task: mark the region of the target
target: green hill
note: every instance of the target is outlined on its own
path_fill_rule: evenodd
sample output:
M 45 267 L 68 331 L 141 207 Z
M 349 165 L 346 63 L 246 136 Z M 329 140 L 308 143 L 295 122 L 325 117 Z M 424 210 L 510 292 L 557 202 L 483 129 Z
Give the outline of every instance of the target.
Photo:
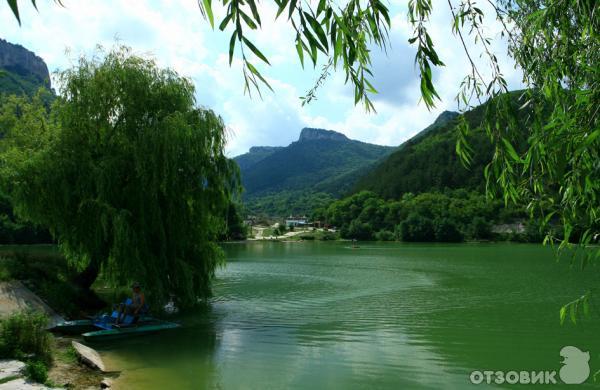
M 247 153 L 234 158 L 241 170 L 245 170 L 263 160 L 284 147 L 257 146 L 255 147 L 251 147 L 248 153 Z
M 393 199 L 400 199 L 404 193 L 416 193 L 440 191 L 447 189 L 454 189 L 483 190 L 484 186 L 483 168 L 490 161 L 492 153 L 492 145 L 483 131 L 479 129 L 486 107 L 482 105 L 464 114 L 464 118 L 474 130 L 470 138 L 470 142 L 474 152 L 474 158 L 469 168 L 464 167 L 458 157 L 455 149 L 456 145 L 457 125 L 460 116 L 456 113 L 445 112 L 430 126 L 411 139 L 404 143 L 393 153 L 380 163 L 371 171 L 361 177 L 354 186 L 352 192 L 359 192 L 363 190 L 369 190 L 384 198 Z
M 286 147 L 278 148 L 252 148 L 249 153 L 233 158 L 239 164 L 245 192 L 244 199 L 249 212 L 283 216 L 292 212 L 309 213 L 314 206 L 310 199 L 314 199 L 319 204 L 345 193 L 351 189 L 363 169 L 370 166 L 393 151 L 393 147 L 375 145 L 348 139 L 342 134 L 329 130 L 305 128 L 301 132 L 299 139 Z

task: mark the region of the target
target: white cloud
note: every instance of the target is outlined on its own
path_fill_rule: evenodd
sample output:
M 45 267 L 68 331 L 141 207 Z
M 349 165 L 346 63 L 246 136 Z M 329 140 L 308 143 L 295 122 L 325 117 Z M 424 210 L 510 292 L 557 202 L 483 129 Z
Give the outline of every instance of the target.
M 412 30 L 400 8 L 393 8 L 393 26 L 390 32 L 392 48 L 388 55 L 376 50 L 372 53 L 376 74 L 375 85 L 382 93 L 374 98 L 378 114 L 367 114 L 362 106 L 354 106 L 352 86 L 344 85 L 342 73 L 334 74 L 319 92 L 319 100 L 303 108 L 298 98 L 311 87 L 320 72 L 309 67 L 302 72 L 294 46 L 294 36 L 284 16 L 274 23 L 275 5 L 264 1 L 263 28 L 253 33 L 252 39 L 271 61 L 271 67 L 262 64 L 254 57 L 253 62 L 260 67 L 275 89 L 275 94 L 263 88 L 263 99 L 250 99 L 243 94 L 243 78 L 238 60 L 229 68 L 227 50 L 230 32 L 213 31 L 203 19 L 195 1 L 160 0 L 148 1 L 89 0 L 80 2 L 70 0 L 63 9 L 50 2 L 39 2 L 39 14 L 25 1 L 21 6 L 23 25 L 20 29 L 7 6 L 0 7 L 4 38 L 29 48 L 45 59 L 51 70 L 70 66 L 65 48 L 71 49 L 71 57 L 92 53 L 97 43 L 109 48 L 113 45 L 115 36 L 138 52 L 151 54 L 161 66 L 171 67 L 195 82 L 199 104 L 210 107 L 223 116 L 230 131 L 228 155 L 236 155 L 255 145 L 285 145 L 295 140 L 302 126 L 324 127 L 339 131 L 354 139 L 382 144 L 397 145 L 430 124 L 442 110 L 457 108 L 453 100 L 468 64 L 458 40 L 450 34 L 450 18 L 446 8 L 439 6 L 434 13 L 430 29 L 438 51 L 447 66 L 436 72 L 437 85 L 442 99 L 436 110 L 429 112 L 419 101 L 418 79 L 413 65 L 414 49 L 406 42 Z M 507 78 L 512 86 L 519 86 L 520 73 L 512 69 L 511 62 L 500 55 Z M 496 34 L 498 26 L 492 19 L 490 34 Z M 495 43 L 495 49 L 502 53 L 506 43 Z M 218 24 L 224 12 L 218 8 L 215 12 Z

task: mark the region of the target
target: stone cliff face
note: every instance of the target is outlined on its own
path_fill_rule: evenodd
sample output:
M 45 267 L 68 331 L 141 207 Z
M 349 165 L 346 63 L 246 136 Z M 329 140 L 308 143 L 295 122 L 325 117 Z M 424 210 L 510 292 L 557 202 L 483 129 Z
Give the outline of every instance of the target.
M 321 140 L 328 140 L 345 141 L 350 140 L 346 136 L 340 133 L 330 130 L 319 129 L 311 128 L 303 128 L 298 141 Z
M 43 59 L 39 57 L 32 52 L 19 45 L 9 43 L 6 40 L 0 39 L 0 69 L 4 69 L 8 71 L 13 72 L 25 77 L 33 76 L 38 81 L 49 89 L 51 88 L 48 68 Z

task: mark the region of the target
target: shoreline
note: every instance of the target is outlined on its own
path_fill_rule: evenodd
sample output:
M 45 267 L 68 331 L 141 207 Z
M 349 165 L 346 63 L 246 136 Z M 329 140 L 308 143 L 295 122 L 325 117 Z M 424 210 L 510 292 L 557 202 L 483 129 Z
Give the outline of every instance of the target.
M 47 384 L 36 383 L 25 377 L 25 362 L 9 358 L 0 360 L 0 389 L 12 389 L 16 388 L 24 390 L 43 389 L 51 389 L 57 386 L 61 388 L 100 388 L 105 375 L 83 364 L 74 352 L 71 343 L 74 339 L 70 337 L 60 336 L 53 336 L 51 349 L 52 353 L 52 362 L 48 370 L 48 379 Z M 13 279 L 0 282 L 0 319 L 22 312 L 32 311 L 43 313 L 49 320 L 49 327 L 65 320 L 40 297 L 32 291 L 19 280 Z

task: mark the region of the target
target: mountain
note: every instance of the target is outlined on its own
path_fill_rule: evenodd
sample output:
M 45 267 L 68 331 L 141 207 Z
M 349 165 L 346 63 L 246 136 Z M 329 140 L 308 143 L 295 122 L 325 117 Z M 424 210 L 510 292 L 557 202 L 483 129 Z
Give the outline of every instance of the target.
M 472 130 L 469 139 L 470 145 L 474 151 L 473 158 L 469 168 L 465 168 L 456 153 L 457 125 L 461 118 L 457 112 L 443 112 L 434 123 L 403 144 L 398 149 L 376 165 L 373 169 L 356 181 L 351 192 L 371 191 L 384 198 L 399 199 L 403 194 L 442 191 L 446 189 L 462 189 L 483 191 L 485 186 L 484 166 L 491 161 L 493 147 L 487 135 L 480 127 L 488 104 L 484 104 L 462 114 Z M 522 91 L 516 91 L 503 96 L 510 101 L 514 108 L 518 107 L 518 97 Z M 522 110 L 520 115 L 526 117 L 526 113 Z
M 0 38 L 0 94 L 33 95 L 41 87 L 51 90 L 50 76 L 46 63 L 38 56 L 20 45 L 10 43 Z
M 302 207 L 298 209 L 295 204 L 295 199 L 303 198 L 305 203 L 307 194 L 315 194 L 315 198 L 326 199 L 343 194 L 351 188 L 360 175 L 360 170 L 371 165 L 393 151 L 394 147 L 375 145 L 349 139 L 345 135 L 331 130 L 303 128 L 298 139 L 286 147 L 252 147 L 248 153 L 234 158 L 240 167 L 242 180 L 245 190 L 245 202 L 251 212 L 262 212 L 273 215 L 286 215 L 295 210 L 301 213 Z M 307 213 L 311 211 L 308 205 L 303 211 Z
M 245 170 L 254 165 L 260 161 L 268 157 L 277 151 L 284 148 L 282 147 L 260 146 L 256 146 L 250 148 L 248 153 L 239 156 L 235 158 L 235 160 L 239 166 L 241 170 Z

